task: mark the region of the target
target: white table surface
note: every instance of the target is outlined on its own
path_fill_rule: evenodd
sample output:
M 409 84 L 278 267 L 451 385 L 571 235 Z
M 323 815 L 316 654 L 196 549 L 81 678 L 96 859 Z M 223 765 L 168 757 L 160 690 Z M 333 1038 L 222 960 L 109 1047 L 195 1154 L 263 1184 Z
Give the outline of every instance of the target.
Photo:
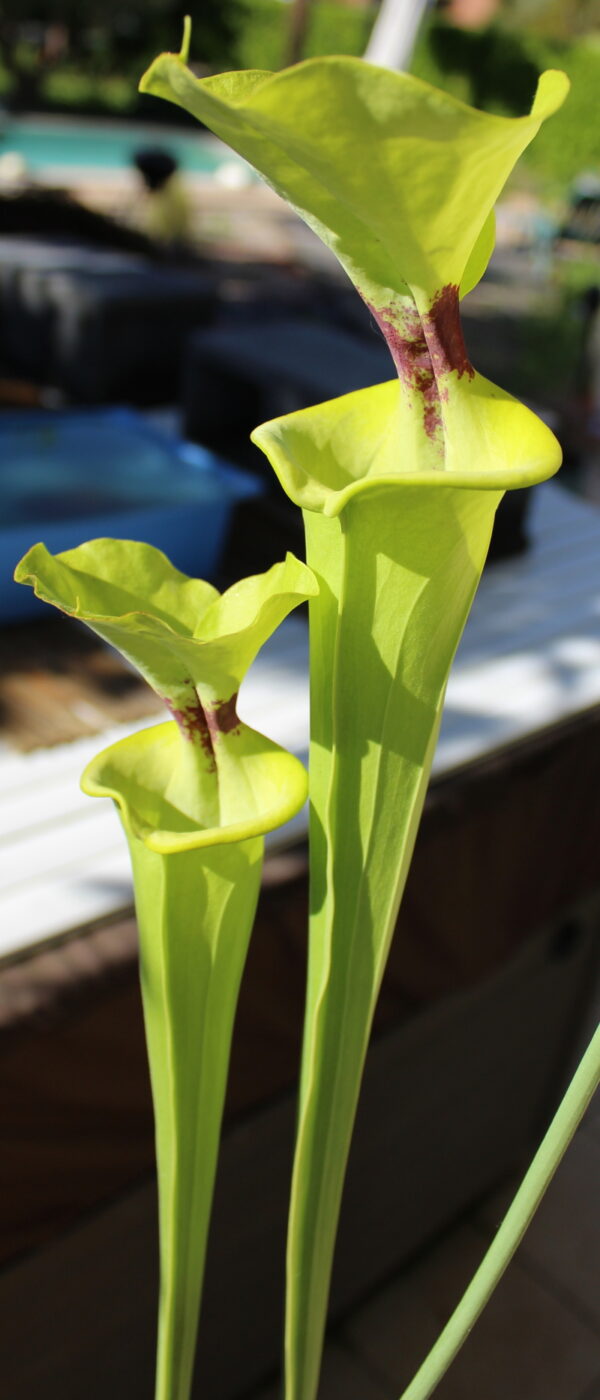
M 600 510 L 551 483 L 536 489 L 531 514 L 531 548 L 524 556 L 491 566 L 484 574 L 450 677 L 442 727 L 433 773 L 442 774 L 600 703 Z M 141 727 L 140 721 L 53 748 L 22 754 L 0 745 L 0 961 L 30 951 L 36 946 L 131 907 L 132 889 L 125 841 L 112 802 L 85 797 L 79 790 L 79 775 L 90 758 L 103 747 Z M 242 718 L 306 760 L 308 741 L 307 632 L 303 619 L 291 616 L 264 648 L 242 688 L 239 707 Z M 305 832 L 305 812 L 274 838 L 279 844 Z

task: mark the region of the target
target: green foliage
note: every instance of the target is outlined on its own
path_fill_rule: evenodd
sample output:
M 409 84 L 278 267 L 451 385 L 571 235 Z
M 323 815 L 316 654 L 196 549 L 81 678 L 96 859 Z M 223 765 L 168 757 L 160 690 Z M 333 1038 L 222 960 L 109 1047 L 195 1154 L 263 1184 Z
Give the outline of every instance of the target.
M 489 111 L 504 111 L 512 115 L 519 115 L 528 109 L 531 104 L 541 70 L 529 55 L 521 37 L 495 26 L 480 30 L 461 29 L 439 20 L 430 24 L 425 46 L 431 60 L 432 69 L 442 77 L 441 87 L 445 87 L 455 77 L 465 81 L 467 101 L 477 108 Z M 417 56 L 412 70 L 419 75 L 419 61 Z
M 42 544 L 33 547 L 17 567 L 16 580 L 33 585 L 38 596 L 84 622 L 132 662 L 169 707 L 177 722 L 146 728 L 97 755 L 81 779 L 86 793 L 115 800 L 127 838 L 134 875 L 144 1013 L 154 1103 L 159 1186 L 161 1281 L 156 1400 L 189 1400 L 204 1262 L 234 1015 L 260 884 L 264 833 L 282 824 L 302 806 L 307 792 L 306 773 L 298 760 L 241 723 L 234 704 L 240 682 L 262 644 L 292 608 L 316 592 L 311 572 L 290 555 L 266 574 L 242 581 L 222 595 L 208 583 L 181 575 L 159 551 L 141 542 L 101 539 L 53 557 Z
M 593 120 L 600 85 L 600 41 L 593 36 L 562 40 L 525 30 L 517 32 L 497 25 L 483 31 L 461 30 L 435 17 L 422 33 L 413 58 L 412 72 L 459 98 L 485 110 L 517 114 L 526 109 L 532 97 L 539 74 L 549 68 L 560 68 L 572 81 L 569 98 L 550 129 L 544 129 L 525 157 L 528 167 L 562 192 L 579 170 L 600 167 L 600 124 Z
M 189 1400 L 200 1288 L 234 1008 L 257 895 L 263 833 L 299 807 L 306 788 L 299 764 L 240 723 L 234 710 L 237 687 L 260 644 L 295 603 L 310 596 L 311 704 L 311 913 L 307 1003 L 288 1242 L 286 1350 L 288 1400 L 315 1400 L 332 1260 L 345 1168 L 374 1009 L 410 861 L 437 738 L 448 673 L 486 557 L 495 511 L 505 488 L 541 481 L 558 468 L 561 450 L 549 430 L 525 407 L 477 374 L 465 356 L 458 301 L 483 275 L 493 242 L 493 205 L 520 154 L 563 101 L 568 85 L 559 71 L 543 74 L 529 115 L 515 119 L 475 111 L 414 78 L 341 57 L 310 61 L 280 73 L 229 73 L 199 81 L 187 67 L 188 24 L 181 54 L 162 54 L 143 77 L 141 89 L 192 113 L 253 163 L 336 254 L 376 318 L 392 353 L 398 379 L 265 424 L 254 435 L 304 519 L 311 572 L 292 559 L 224 594 L 181 575 L 149 547 L 101 540 L 53 559 L 41 545 L 30 551 L 16 575 L 121 649 L 166 700 L 179 723 L 144 731 L 99 755 L 85 772 L 85 791 L 115 798 L 131 848 L 141 940 L 143 993 L 156 1117 L 161 1199 L 161 1300 L 156 1400 Z M 409 1392 L 414 1400 L 429 1397 L 492 1289 L 599 1076 L 595 1047 L 493 1251 Z
M 86 72 L 84 68 L 64 66 L 47 75 L 41 88 L 41 96 L 46 104 L 61 110 L 100 111 L 128 114 L 134 111 L 137 104 L 137 96 L 128 77 L 112 76 L 96 77 Z
M 335 252 L 387 337 L 400 379 L 267 423 L 254 433 L 291 499 L 304 510 L 308 558 L 321 588 L 311 604 L 311 906 L 308 983 L 298 1125 L 288 1239 L 286 1346 L 288 1400 L 315 1400 L 337 1221 L 362 1072 L 377 997 L 408 869 L 434 752 L 448 672 L 485 560 L 496 507 L 505 488 L 542 479 L 559 466 L 561 450 L 550 432 L 527 410 L 475 373 L 464 356 L 457 296 L 480 280 L 493 242 L 493 205 L 519 155 L 563 100 L 568 85 L 560 72 L 543 75 L 530 116 L 516 120 L 478 113 L 413 78 L 342 57 L 311 61 L 280 73 L 248 72 L 197 81 L 187 67 L 184 53 L 159 57 L 142 80 L 142 90 L 167 98 L 198 117 L 253 164 Z
M 136 105 L 136 87 L 140 69 L 160 48 L 169 48 L 174 34 L 180 33 L 187 6 L 180 0 L 122 0 L 36 0 L 30 24 L 20 0 L 0 0 L 0 63 L 5 91 L 18 107 L 34 107 L 39 104 L 86 108 L 101 107 L 124 111 Z M 208 69 L 230 67 L 239 61 L 236 44 L 238 30 L 246 15 L 246 0 L 200 0 L 195 21 L 196 58 Z
M 285 22 L 289 17 L 288 8 L 277 0 L 247 0 L 244 16 L 238 32 L 237 44 L 242 68 L 263 68 L 274 70 L 282 65 L 285 46 Z
M 549 62 L 564 69 L 571 80 L 571 92 L 568 101 L 559 115 L 550 137 L 543 131 L 529 158 L 530 167 L 549 179 L 566 187 L 581 170 L 600 169 L 600 124 L 596 118 L 600 80 L 600 40 L 595 37 L 568 44 L 557 41 L 530 40 L 527 47 L 539 66 Z
M 41 26 L 38 39 L 23 38 L 21 0 L 0 0 L 0 90 L 20 106 L 44 105 L 64 109 L 128 113 L 140 107 L 136 86 L 139 73 L 159 49 L 171 49 L 189 6 L 179 0 L 130 0 L 125 7 L 116 0 L 101 5 L 98 0 L 61 0 L 37 0 L 36 22 L 68 25 L 70 38 L 67 52 L 48 63 L 43 54 Z M 279 69 L 284 61 L 290 17 L 289 6 L 280 0 L 205 0 L 193 9 L 195 61 L 208 69 L 223 70 L 241 66 Z M 306 57 L 336 52 L 360 55 L 364 50 L 377 6 L 355 9 L 325 0 L 312 6 L 306 44 Z
M 364 52 L 377 7 L 373 5 L 361 10 L 322 0 L 318 0 L 311 8 L 304 58 L 338 53 L 359 56 Z M 281 67 L 286 49 L 286 39 L 290 18 L 289 6 L 278 0 L 245 0 L 245 13 L 238 31 L 238 49 L 244 68 L 257 68 L 275 70 Z
M 448 302 L 479 281 L 492 248 L 493 205 L 515 161 L 535 135 L 542 121 L 562 103 L 568 86 L 562 73 L 544 74 L 530 116 L 516 121 L 478 114 L 410 77 L 344 57 L 310 61 L 275 74 L 256 71 L 197 80 L 179 55 L 165 54 L 157 59 L 141 80 L 140 91 L 165 98 L 197 117 L 253 164 L 332 249 L 361 293 L 379 316 L 392 321 L 399 335 L 409 331 L 402 321 L 413 314 L 415 302 L 421 316 L 432 311 L 434 298 L 443 291 Z M 352 159 L 340 160 L 341 133 L 344 150 L 352 152 Z M 489 158 L 482 161 L 483 130 Z

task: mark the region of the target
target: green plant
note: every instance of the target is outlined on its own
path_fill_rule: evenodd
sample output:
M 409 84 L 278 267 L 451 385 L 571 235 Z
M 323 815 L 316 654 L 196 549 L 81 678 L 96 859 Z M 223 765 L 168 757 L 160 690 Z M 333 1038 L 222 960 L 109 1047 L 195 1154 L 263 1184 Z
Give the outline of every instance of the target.
M 312 4 L 309 13 L 304 56 L 310 57 L 331 53 L 349 53 L 359 56 L 364 50 L 377 8 L 374 4 L 364 8 L 345 7 L 334 0 L 319 0 L 319 4 Z M 289 9 L 278 0 L 251 0 L 239 25 L 237 46 L 243 68 L 251 68 L 259 64 L 264 68 L 277 68 L 281 66 L 287 45 L 290 20 Z
M 414 74 L 462 99 L 493 111 L 514 112 L 519 101 L 524 108 L 535 83 L 535 75 L 555 66 L 565 71 L 572 85 L 570 98 L 549 128 L 545 128 L 525 155 L 523 174 L 552 198 L 563 198 L 571 182 L 581 170 L 594 169 L 600 161 L 600 140 L 597 124 L 589 120 L 600 80 L 600 44 L 595 34 L 559 38 L 536 32 L 532 25 L 514 31 L 506 26 L 505 19 L 484 31 L 469 31 L 457 28 L 433 11 L 430 20 L 423 27 L 411 65 Z
M 20 108 L 34 108 L 48 101 L 68 105 L 87 105 L 95 101 L 108 108 L 134 105 L 134 79 L 142 64 L 167 42 L 181 12 L 175 0 L 129 0 L 125 13 L 119 0 L 59 0 L 35 0 L 35 23 L 29 22 L 20 0 L 3 0 L 0 9 L 0 64 L 11 100 Z M 248 17 L 244 0 L 204 0 L 197 12 L 196 41 L 203 64 L 212 67 L 239 61 L 237 50 L 238 30 Z M 129 105 L 125 102 L 122 83 L 128 83 Z
M 157 549 L 137 542 L 98 539 L 53 558 L 41 543 L 29 551 L 17 568 L 16 580 L 33 585 L 38 596 L 88 625 L 132 662 L 169 708 L 175 721 L 145 729 L 100 753 L 86 769 L 81 783 L 89 795 L 111 797 L 117 805 L 130 850 L 140 937 L 141 982 L 154 1105 L 159 1186 L 161 1281 L 156 1400 L 187 1400 L 191 1381 L 206 1244 L 235 1007 L 258 895 L 265 833 L 281 825 L 304 804 L 307 788 L 305 769 L 295 758 L 239 721 L 235 708 L 239 686 L 256 653 L 288 612 L 316 591 L 310 571 L 290 555 L 265 575 L 243 580 L 221 596 L 210 584 L 181 575 Z
M 332 1259 L 345 1167 L 373 1013 L 422 808 L 452 659 L 483 567 L 497 506 L 506 488 L 536 483 L 559 468 L 560 450 L 552 434 L 528 409 L 477 374 L 468 360 L 460 327 L 459 299 L 481 278 L 493 246 L 493 205 L 519 155 L 563 100 L 568 83 L 560 72 L 543 75 L 530 115 L 516 119 L 484 115 L 415 79 L 340 57 L 305 63 L 278 74 L 247 72 L 196 80 L 187 67 L 188 23 L 181 55 L 161 55 L 142 80 L 142 89 L 191 111 L 251 162 L 334 250 L 379 324 L 396 365 L 397 380 L 264 424 L 255 434 L 289 495 L 304 512 L 310 574 L 295 575 L 294 595 L 311 596 L 311 918 L 309 968 L 298 1129 L 289 1226 L 286 1346 L 288 1400 L 313 1400 L 318 1380 Z M 115 640 L 169 698 L 186 730 L 201 698 L 200 733 L 216 742 L 217 771 L 233 804 L 248 798 L 248 752 L 240 745 L 241 766 L 230 763 L 231 699 L 239 671 L 222 673 L 222 652 L 213 648 L 228 613 L 225 599 L 205 607 L 205 584 L 173 589 L 166 579 L 157 592 L 150 653 L 147 622 L 135 627 L 135 653 L 120 597 L 102 634 Z M 89 790 L 108 792 L 120 803 L 132 847 L 142 928 L 158 907 L 150 851 L 180 859 L 183 847 L 207 845 L 206 831 L 217 831 L 215 790 L 203 778 L 196 797 L 199 751 L 190 769 L 187 746 L 177 767 L 145 737 L 97 759 L 85 779 Z M 599 1074 L 596 1040 L 503 1230 L 451 1324 L 407 1394 L 417 1400 L 430 1394 L 501 1272 Z M 158 1142 L 160 1174 L 169 1182 L 173 1159 L 180 1160 L 192 1200 L 198 1167 L 188 1135 L 187 1093 L 177 1122 L 170 1118 Z M 41 594 L 82 616 L 79 587 L 37 550 L 21 564 L 18 577 L 37 577 Z M 192 1298 L 177 1389 L 168 1390 L 169 1362 L 159 1368 L 159 1400 L 187 1400 L 200 1251 L 180 1266 Z M 175 692 L 156 676 L 156 628 L 163 648 L 165 619 L 169 630 L 169 666 L 176 652 L 185 668 Z M 88 621 L 98 628 L 97 597 L 105 608 L 116 574 L 105 569 L 106 541 L 98 555 L 104 572 L 85 603 Z M 208 646 L 207 694 L 196 680 L 189 647 L 189 630 Z M 176 928 L 188 918 L 186 887 L 172 884 Z M 240 873 L 235 895 L 253 909 L 256 885 Z M 193 1056 L 183 1046 L 176 1059 L 184 1084 L 195 1075 Z M 161 1039 L 147 1010 L 151 1060 L 161 1064 Z M 167 1289 L 176 1265 L 163 1237 L 163 1267 Z M 240 850 L 258 834 L 248 819 L 235 838 Z M 166 1099 L 165 1080 L 153 1069 L 158 1114 Z M 210 1184 L 199 1212 L 205 1231 L 214 1162 L 209 1153 Z M 174 1011 L 193 997 L 188 985 L 175 991 Z M 255 598 L 257 584 L 245 582 L 239 596 Z M 175 956 L 163 935 L 164 966 Z M 141 570 L 140 599 L 151 576 Z M 218 1135 L 219 1105 L 211 1116 Z
M 518 157 L 567 93 L 568 82 L 560 72 L 543 74 L 529 117 L 510 119 L 480 113 L 412 78 L 339 57 L 304 63 L 278 74 L 246 72 L 197 81 L 186 67 L 188 35 L 180 55 L 161 55 L 142 80 L 142 90 L 166 98 L 195 115 L 251 162 L 333 250 L 369 307 L 388 343 L 399 379 L 266 424 L 254 433 L 291 499 L 303 509 L 309 562 L 321 586 L 311 605 L 311 929 L 300 1103 L 288 1236 L 286 1348 L 288 1400 L 311 1400 L 316 1391 L 337 1222 L 346 1162 L 373 1013 L 423 804 L 450 666 L 483 567 L 495 511 L 505 488 L 538 482 L 560 466 L 560 449 L 552 435 L 526 408 L 478 375 L 468 361 L 460 328 L 459 299 L 480 279 L 493 246 L 493 205 Z

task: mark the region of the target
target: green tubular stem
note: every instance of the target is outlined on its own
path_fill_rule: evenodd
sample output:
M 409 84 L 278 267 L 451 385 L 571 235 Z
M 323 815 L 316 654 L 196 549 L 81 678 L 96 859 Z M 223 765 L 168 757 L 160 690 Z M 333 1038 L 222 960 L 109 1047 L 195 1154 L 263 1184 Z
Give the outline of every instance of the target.
M 141 983 L 154 1106 L 158 1169 L 161 1273 L 156 1400 L 188 1400 L 193 1372 L 198 1316 L 234 1016 L 259 889 L 263 849 L 263 838 L 253 838 L 236 844 L 164 855 L 151 851 L 137 837 L 129 836 L 140 938 Z
M 55 556 L 41 543 L 33 546 L 16 567 L 15 578 L 34 587 L 36 595 L 82 621 L 131 661 L 171 710 L 174 720 L 130 735 L 97 755 L 82 774 L 82 788 L 90 795 L 115 800 L 130 847 L 140 939 L 141 983 L 154 1105 L 158 1173 L 161 1276 L 156 1400 L 188 1400 L 193 1374 L 196 1332 L 235 1008 L 259 891 L 264 835 L 298 813 L 307 796 L 307 773 L 296 758 L 239 721 L 235 707 L 238 688 L 262 645 L 294 607 L 316 593 L 316 583 L 308 568 L 290 555 L 263 574 L 238 581 L 222 595 L 208 582 L 183 575 L 160 551 L 144 542 L 101 538 Z
M 320 582 L 320 596 L 311 602 L 311 916 L 308 983 L 298 1128 L 291 1197 L 287 1266 L 286 1400 L 313 1400 L 317 1388 L 336 1231 L 348 1153 L 373 1014 L 415 840 L 435 746 L 448 673 L 482 569 L 500 493 L 440 486 L 365 492 L 334 519 L 305 511 L 308 560 Z
M 518 1247 L 536 1211 L 600 1081 L 600 1027 L 598 1027 L 539 1148 L 487 1253 L 451 1317 L 414 1378 L 402 1395 L 401 1400 L 428 1400 L 459 1351 L 490 1298 Z

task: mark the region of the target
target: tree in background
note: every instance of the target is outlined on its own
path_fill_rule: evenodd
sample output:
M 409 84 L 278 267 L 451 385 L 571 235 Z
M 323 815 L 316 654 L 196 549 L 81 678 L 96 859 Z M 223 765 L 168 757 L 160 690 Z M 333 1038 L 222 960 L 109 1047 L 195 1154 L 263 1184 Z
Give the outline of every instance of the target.
M 11 103 L 21 108 L 34 107 L 39 103 L 46 77 L 59 66 L 72 65 L 98 77 L 121 73 L 136 79 L 157 51 L 176 47 L 190 4 L 182 0 L 33 0 L 26 19 L 22 0 L 0 0 L 0 61 L 8 79 L 8 90 Z M 246 11 L 246 0 L 202 0 L 192 7 L 194 14 L 194 49 L 199 65 L 212 69 L 236 67 L 236 39 L 239 25 Z
M 515 115 L 527 110 L 531 103 L 537 84 L 540 68 L 528 52 L 518 32 L 506 30 L 496 24 L 479 28 L 462 28 L 441 20 L 431 24 L 427 37 L 428 46 L 442 77 L 447 79 L 450 74 L 462 75 L 469 85 L 468 100 L 475 107 L 490 110 L 499 107 Z
M 291 0 L 287 45 L 286 64 L 293 64 L 299 61 L 303 54 L 309 19 L 312 0 Z

